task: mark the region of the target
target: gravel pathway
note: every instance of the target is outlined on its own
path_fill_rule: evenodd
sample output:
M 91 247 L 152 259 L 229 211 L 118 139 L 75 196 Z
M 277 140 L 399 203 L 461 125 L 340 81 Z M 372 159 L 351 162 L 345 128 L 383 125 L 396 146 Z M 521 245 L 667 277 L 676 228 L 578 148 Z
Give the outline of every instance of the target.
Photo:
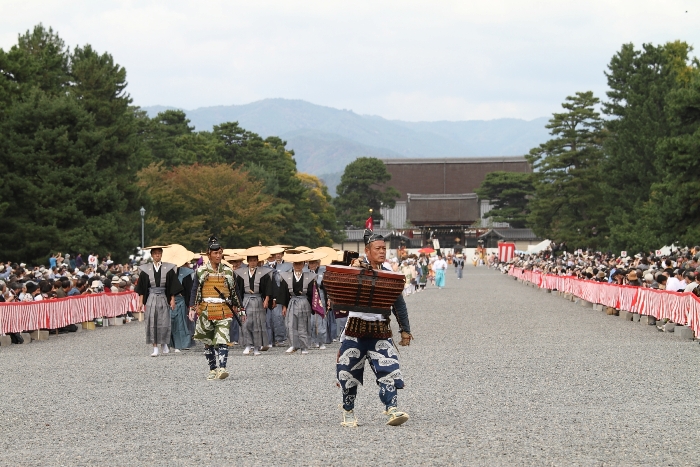
M 448 465 L 699 465 L 700 416 L 699 391 L 700 345 L 656 331 L 655 327 L 624 321 L 525 286 L 493 271 L 469 267 L 460 282 L 450 269 L 445 290 L 430 289 L 407 298 L 415 342 L 410 348 L 400 348 L 407 389 L 399 392 L 400 407 L 410 413 L 412 419 L 401 427 L 385 427 L 376 387 L 371 381 L 360 389 L 356 411 L 362 425 L 356 429 L 340 428 L 339 391 L 334 384 L 335 343 L 324 351 L 312 350 L 309 355 L 284 355 L 284 348 L 275 348 L 259 357 L 243 356 L 239 347 L 229 358 L 230 379 L 207 383 L 205 359 L 199 350 L 150 359 L 142 323 L 50 337 L 49 341 L 0 348 L 0 465 L 194 465 Z

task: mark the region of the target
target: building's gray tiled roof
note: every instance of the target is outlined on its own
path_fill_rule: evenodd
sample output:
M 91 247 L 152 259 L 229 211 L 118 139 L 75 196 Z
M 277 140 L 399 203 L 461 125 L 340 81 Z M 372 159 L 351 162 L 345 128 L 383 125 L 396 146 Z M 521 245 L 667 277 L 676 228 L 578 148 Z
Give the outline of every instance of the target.
M 443 200 L 476 199 L 479 197 L 474 193 L 448 194 L 418 194 L 408 193 L 407 197 L 409 201 L 424 200 Z
M 525 156 L 490 156 L 488 157 L 475 157 L 453 158 L 395 158 L 379 159 L 385 164 L 391 165 L 404 164 L 453 164 L 476 163 L 493 163 L 526 162 Z
M 346 230 L 346 241 L 363 241 L 364 229 L 353 229 L 351 230 Z M 387 237 L 396 231 L 392 229 L 374 229 L 374 232 L 383 236 Z
M 537 240 L 538 238 L 534 232 L 530 229 L 492 229 L 487 232 L 481 235 L 480 238 L 487 236 L 492 233 L 505 240 Z

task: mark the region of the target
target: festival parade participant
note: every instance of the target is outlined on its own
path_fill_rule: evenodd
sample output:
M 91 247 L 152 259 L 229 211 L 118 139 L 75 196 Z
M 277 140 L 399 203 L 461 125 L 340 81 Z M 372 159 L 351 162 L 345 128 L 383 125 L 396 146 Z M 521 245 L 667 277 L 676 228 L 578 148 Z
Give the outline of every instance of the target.
M 261 355 L 261 351 L 266 351 L 270 348 L 266 324 L 266 310 L 272 296 L 272 279 L 271 275 L 272 269 L 262 266 L 258 266 L 261 257 L 264 259 L 269 257 L 269 250 L 262 246 L 248 248 L 243 254 L 246 258 L 248 265 L 235 271 L 239 284 L 242 280 L 244 293 L 243 298 L 243 306 L 246 311 L 247 320 L 242 329 L 244 342 L 246 346 L 242 354 L 249 355 L 252 349 L 255 356 Z
M 338 256 L 338 251 L 330 247 L 319 247 L 312 251 L 320 259 L 308 261 L 308 270 L 317 274 L 317 287 L 319 298 L 325 309 L 326 333 L 325 344 L 330 344 L 338 340 L 339 327 L 335 316 L 335 312 L 330 310 L 327 293 L 323 281 L 323 277 L 326 270 L 326 265 L 331 265 Z
M 282 312 L 286 320 L 290 346 L 285 352 L 289 354 L 293 353 L 300 349 L 302 354 L 307 354 L 310 346 L 309 334 L 313 288 L 316 278 L 316 274 L 303 271 L 305 261 L 312 259 L 312 255 L 307 253 L 299 253 L 295 254 L 288 254 L 289 260 L 293 262 L 293 271 L 280 273 L 281 281 L 278 302 L 282 304 Z
M 157 357 L 159 353 L 158 347 L 161 346 L 163 354 L 169 353 L 168 345 L 171 339 L 171 311 L 175 306 L 175 296 L 182 292 L 182 287 L 175 274 L 176 264 L 161 262 L 164 246 L 153 246 L 145 249 L 150 251 L 153 262 L 140 266 L 138 283 L 134 291 L 141 296 L 139 311 L 145 312 L 146 338 L 147 343 L 153 346 L 152 357 Z
M 224 254 L 224 259 L 230 266 L 234 273 L 234 277 L 236 280 L 236 289 L 239 299 L 244 295 L 245 289 L 244 291 L 243 280 L 239 281 L 235 271 L 240 268 L 244 268 L 243 262 L 244 258 L 241 254 L 233 253 L 228 255 Z M 235 319 L 231 321 L 230 330 L 230 341 L 229 346 L 238 344 L 240 340 L 241 327 Z
M 442 289 L 445 285 L 445 274 L 447 267 L 447 263 L 441 254 L 438 253 L 438 258 L 433 264 L 433 268 L 435 272 L 435 285 L 439 288 L 437 289 Z
M 280 285 L 280 272 L 291 271 L 292 267 L 291 263 L 286 262 L 283 257 L 284 255 L 285 247 L 280 245 L 268 247 L 271 255 L 271 260 L 266 265 L 274 270 L 271 274 L 272 280 L 272 295 L 273 299 L 269 307 L 266 311 L 266 324 L 268 335 L 268 339 L 270 346 L 281 347 L 285 345 L 286 337 L 286 325 L 285 320 L 282 314 L 282 306 L 277 301 Z
M 182 349 L 189 349 L 193 344 L 192 339 L 193 329 L 191 333 L 189 323 L 192 323 L 188 318 L 188 312 L 195 272 L 192 268 L 186 267 L 195 255 L 190 251 L 181 245 L 175 244 L 165 248 L 163 255 L 163 261 L 174 264 L 178 267 L 175 272 L 178 281 L 182 284 L 183 290 L 175 296 L 175 306 L 172 310 L 171 315 L 171 333 L 170 346 L 174 348 L 177 353 Z
M 314 293 L 317 298 L 317 309 L 314 309 L 313 302 L 313 294 L 312 297 L 312 303 L 310 321 L 310 331 L 311 345 L 320 350 L 326 350 L 325 344 L 330 342 L 328 334 L 329 331 L 325 289 L 322 282 L 325 267 L 321 268 L 320 263 L 321 259 L 325 258 L 327 254 L 321 251 L 314 250 L 309 253 L 313 256 L 308 262 L 308 271 L 316 275 L 315 281 L 316 281 L 315 287 L 316 289 Z
M 191 295 L 189 319 L 194 320 L 195 314 L 199 312 L 194 335 L 194 339 L 202 342 L 205 347 L 204 353 L 210 369 L 207 380 L 226 379 L 229 375 L 227 365 L 230 323 L 233 317 L 233 312 L 237 312 L 240 319 L 245 323 L 245 311 L 240 309 L 240 303 L 235 288 L 234 271 L 222 262 L 223 249 L 216 236 L 211 236 L 208 243 L 207 255 L 208 261 L 197 269 Z M 223 299 L 216 289 L 223 294 Z
M 401 425 L 409 419 L 409 415 L 397 408 L 397 390 L 405 387 L 400 368 L 397 351 L 392 339 L 392 332 L 390 328 L 390 317 L 382 314 L 350 310 L 338 353 L 336 369 L 338 386 L 342 389 L 343 400 L 342 409 L 343 420 L 340 425 L 347 427 L 357 426 L 358 422 L 354 412 L 354 406 L 359 385 L 363 383 L 365 360 L 369 361 L 379 387 L 379 397 L 386 409 L 384 413 L 388 418 L 386 424 L 394 426 Z M 383 236 L 376 234 L 369 230 L 365 230 L 364 237 L 366 261 L 354 260 L 353 265 L 369 269 L 386 270 L 383 266 L 386 259 L 386 246 Z M 405 299 L 400 295 L 396 300 L 392 308 L 399 325 L 401 338 L 400 345 L 404 346 L 409 345 L 412 338 Z
M 456 255 L 456 256 L 453 263 L 454 263 L 456 271 L 457 277 L 457 279 L 461 279 L 463 276 L 463 271 L 465 263 L 463 257 L 464 256 L 460 253 Z

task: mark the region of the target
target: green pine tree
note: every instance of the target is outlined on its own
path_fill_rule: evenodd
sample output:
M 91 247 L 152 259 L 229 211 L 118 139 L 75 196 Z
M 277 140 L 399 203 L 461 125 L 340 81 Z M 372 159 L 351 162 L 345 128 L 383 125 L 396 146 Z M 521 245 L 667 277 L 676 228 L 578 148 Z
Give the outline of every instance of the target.
M 609 100 L 603 104 L 603 111 L 611 118 L 605 124 L 611 135 L 605 142 L 604 179 L 604 192 L 605 200 L 611 211 L 607 221 L 610 231 L 610 246 L 615 250 L 647 251 L 658 247 L 662 242 L 661 236 L 667 228 L 658 216 L 658 211 L 650 201 L 653 184 L 666 177 L 668 171 L 667 158 L 660 152 L 659 145 L 664 138 L 671 136 L 672 130 L 667 108 L 669 95 L 683 79 L 687 80 L 689 45 L 678 41 L 658 46 L 643 44 L 641 50 L 635 50 L 633 44 L 625 44 L 611 60 L 606 74 L 610 90 L 606 93 Z
M 487 200 L 491 202 L 492 208 L 485 216 L 496 222 L 508 222 L 512 228 L 523 228 L 527 226 L 527 220 L 529 213 L 529 198 L 534 194 L 533 177 L 532 173 L 525 173 L 497 171 L 488 174 L 476 192 L 481 200 Z
M 600 181 L 603 177 L 600 169 L 603 156 L 602 147 L 604 137 L 603 122 L 595 108 L 600 101 L 589 91 L 570 96 L 562 106 L 566 112 L 555 113 L 547 126 L 551 131 L 552 139 L 531 150 L 526 157 L 533 167 L 535 195 L 529 204 L 531 211 L 528 222 L 539 236 L 558 242 L 566 242 L 569 246 L 598 249 L 606 244 L 606 210 L 603 202 Z
M 373 209 L 372 216 L 375 221 L 383 219 L 380 210 L 382 206 L 393 208 L 400 194 L 395 188 L 384 186 L 392 177 L 380 159 L 368 157 L 361 157 L 346 166 L 340 182 L 336 189 L 337 196 L 334 201 L 339 220 L 347 227 L 362 228 L 369 214 L 369 209 Z
M 700 70 L 697 62 L 692 62 L 680 76 L 677 88 L 669 93 L 667 101 L 667 112 L 672 134 L 660 140 L 657 149 L 660 158 L 664 160 L 665 170 L 662 177 L 653 183 L 651 189 L 650 208 L 654 211 L 658 226 L 655 232 L 659 240 L 658 244 L 697 245 L 700 238 Z
M 88 45 L 76 48 L 71 54 L 56 33 L 40 25 L 18 38 L 18 43 L 7 52 L 0 51 L 0 113 L 0 169 L 4 175 L 0 191 L 0 210 L 3 228 L 0 232 L 0 256 L 13 260 L 43 262 L 52 251 L 112 253 L 116 259 L 123 259 L 138 242 L 138 208 L 140 201 L 135 182 L 136 169 L 143 164 L 147 153 L 138 134 L 137 115 L 126 92 L 126 72 L 107 54 L 98 54 Z

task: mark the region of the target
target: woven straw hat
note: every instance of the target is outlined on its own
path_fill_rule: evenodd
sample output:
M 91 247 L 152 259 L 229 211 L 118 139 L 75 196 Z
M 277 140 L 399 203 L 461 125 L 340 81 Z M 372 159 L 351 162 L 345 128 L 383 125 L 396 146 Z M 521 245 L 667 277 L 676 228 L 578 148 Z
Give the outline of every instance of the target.
M 309 253 L 294 253 L 285 255 L 286 257 L 286 261 L 294 263 L 300 262 L 304 262 L 312 260 L 313 256 L 313 254 Z
M 245 250 L 240 254 L 246 259 L 251 256 L 257 256 L 259 261 L 262 262 L 268 259 L 270 255 L 268 248 L 263 246 L 254 246 Z
M 256 246 L 246 249 L 242 254 L 246 257 L 253 256 L 257 256 L 266 258 L 270 256 L 270 253 L 267 247 L 261 246 Z
M 152 245 L 154 246 L 149 246 L 142 249 L 145 250 L 149 250 L 149 251 L 153 249 L 160 249 L 164 250 L 169 246 L 163 245 Z
M 270 246 L 266 248 L 269 250 L 270 255 L 274 255 L 285 252 L 285 248 L 284 247 L 279 245 L 274 245 L 276 246 Z
M 227 262 L 236 261 L 243 261 L 246 259 L 244 255 L 238 254 L 229 254 L 231 255 L 224 254 L 224 258 Z
M 165 262 L 174 264 L 179 267 L 191 261 L 195 257 L 195 253 L 192 252 L 183 246 L 178 244 L 174 244 L 169 246 L 164 249 L 163 254 L 162 261 Z
M 322 265 L 330 265 L 333 260 L 336 256 L 336 252 L 333 248 L 327 247 L 320 247 L 310 252 L 313 257 L 310 261 L 320 261 Z
M 303 251 L 308 251 L 312 250 L 312 249 L 306 246 L 299 246 L 295 248 L 295 250 L 305 252 Z

